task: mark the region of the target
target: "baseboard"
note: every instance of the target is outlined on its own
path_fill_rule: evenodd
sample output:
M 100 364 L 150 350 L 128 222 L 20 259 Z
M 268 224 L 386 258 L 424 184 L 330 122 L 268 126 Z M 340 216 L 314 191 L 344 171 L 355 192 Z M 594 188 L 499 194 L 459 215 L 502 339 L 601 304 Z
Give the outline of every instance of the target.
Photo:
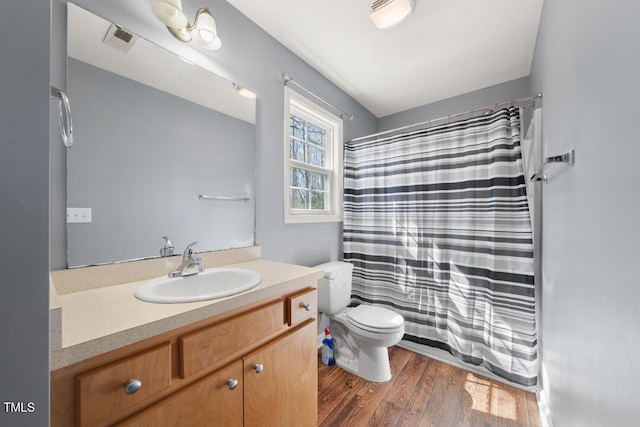
M 541 421 L 542 427 L 553 427 L 550 415 L 550 409 L 549 405 L 548 396 L 544 389 L 539 389 L 541 390 L 536 391 L 536 395 L 539 412 L 540 419 Z
M 547 391 L 549 387 L 549 379 L 546 367 L 543 361 L 540 361 L 539 370 L 539 375 L 538 388 L 536 392 L 536 395 L 541 423 L 543 427 L 553 427 L 552 424 L 549 400 L 549 396 Z

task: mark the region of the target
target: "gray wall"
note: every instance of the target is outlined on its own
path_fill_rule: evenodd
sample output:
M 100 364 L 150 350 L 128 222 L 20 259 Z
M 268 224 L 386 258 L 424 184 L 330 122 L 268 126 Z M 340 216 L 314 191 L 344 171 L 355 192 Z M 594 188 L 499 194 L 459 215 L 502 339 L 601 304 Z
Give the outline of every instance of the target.
M 562 427 L 613 426 L 637 425 L 640 412 L 637 387 L 640 377 L 640 345 L 638 330 L 640 323 L 640 291 L 637 266 L 640 257 L 638 167 L 640 152 L 637 133 L 640 63 L 640 27 L 637 22 L 640 12 L 640 4 L 635 1 L 600 2 L 596 1 L 545 1 L 531 75 L 532 92 L 543 91 L 543 151 L 545 156 L 564 153 L 571 148 L 576 149 L 576 164 L 573 168 L 557 166 L 549 169 L 549 182 L 543 186 L 543 328 L 541 332 L 544 369 L 543 386 L 549 400 L 553 425 Z
M 76 266 L 158 256 L 163 234 L 169 236 L 179 254 L 189 242 L 198 241 L 197 250 L 214 250 L 254 245 L 254 200 L 255 126 L 251 124 L 69 57 L 68 66 L 68 95 L 73 100 L 75 144 L 67 153 L 67 178 L 68 206 L 92 208 L 92 223 L 68 223 L 68 261 L 70 266 Z M 249 196 L 250 202 L 199 201 L 198 193 L 214 196 Z
M 378 131 L 388 130 L 425 121 L 431 119 L 458 113 L 485 106 L 531 95 L 528 76 L 485 88 L 465 94 L 443 100 L 380 118 L 377 127 Z
M 256 190 L 256 242 L 263 247 L 263 257 L 271 259 L 305 265 L 311 265 L 341 258 L 341 223 L 285 225 L 283 221 L 284 137 L 284 91 L 280 76 L 285 71 L 313 92 L 320 94 L 331 102 L 354 114 L 354 120 L 345 122 L 344 138 L 350 138 L 374 132 L 376 128 L 376 118 L 352 99 L 223 0 L 204 0 L 196 5 L 185 2 L 183 6 L 189 18 L 194 15 L 196 7 L 209 6 L 215 15 L 219 34 L 223 42 L 223 48 L 214 52 L 204 52 L 174 39 L 154 17 L 147 2 L 79 0 L 77 4 L 105 18 L 110 19 L 150 40 L 156 41 L 169 49 L 197 62 L 226 78 L 253 90 L 258 95 L 256 125 L 257 141 Z M 56 251 L 65 251 L 64 242 L 60 241 L 53 244 Z M 62 182 L 57 182 L 55 193 L 61 194 Z M 54 37 L 62 29 L 54 27 Z M 54 169 L 63 165 L 53 165 Z M 58 220 L 57 227 L 62 225 Z
M 0 2 L 0 54 L 2 58 L 2 73 L 0 113 L 0 268 L 2 275 L 0 290 L 0 341 L 2 348 L 0 353 L 0 425 L 23 426 L 48 426 L 49 407 L 48 390 L 48 253 L 49 93 L 50 2 L 20 0 Z M 33 402 L 35 411 L 30 413 L 7 413 L 3 402 Z M 28 16 L 29 30 L 25 32 L 25 20 Z

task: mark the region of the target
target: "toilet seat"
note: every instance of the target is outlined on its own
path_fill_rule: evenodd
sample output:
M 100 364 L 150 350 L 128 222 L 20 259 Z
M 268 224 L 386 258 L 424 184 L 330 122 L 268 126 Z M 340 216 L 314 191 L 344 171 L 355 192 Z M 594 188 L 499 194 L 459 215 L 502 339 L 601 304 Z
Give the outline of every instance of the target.
M 346 320 L 355 327 L 370 332 L 385 334 L 394 333 L 404 328 L 404 320 L 401 315 L 391 310 L 381 307 L 377 307 L 364 305 L 360 305 L 349 310 L 346 314 Z

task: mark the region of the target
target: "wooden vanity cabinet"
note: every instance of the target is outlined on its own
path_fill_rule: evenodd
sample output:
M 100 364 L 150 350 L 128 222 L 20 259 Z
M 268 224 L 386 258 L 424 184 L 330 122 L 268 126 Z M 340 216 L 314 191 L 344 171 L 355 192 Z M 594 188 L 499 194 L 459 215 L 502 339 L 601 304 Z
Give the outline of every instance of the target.
M 316 426 L 317 419 L 316 289 L 308 288 L 302 291 L 258 304 L 169 332 L 52 372 L 51 379 L 51 426 L 186 426 Z M 124 391 L 131 379 L 141 379 L 141 388 L 130 395 Z
M 317 313 L 317 291 L 315 288 L 311 288 L 290 296 L 286 297 L 285 310 L 286 311 L 287 323 L 290 326 L 298 324 L 309 318 L 314 317 Z
M 170 346 L 168 342 L 158 346 L 81 374 L 76 377 L 76 389 L 78 404 L 78 421 L 80 425 L 95 425 L 105 419 L 110 417 L 112 413 L 118 413 L 140 402 L 169 387 L 171 383 L 170 354 Z M 141 385 L 133 394 L 131 388 L 127 394 L 127 384 L 129 380 L 138 381 Z
M 119 427 L 193 426 L 243 427 L 243 408 L 242 365 L 241 361 L 236 361 L 230 365 L 215 372 L 191 385 L 180 390 L 147 409 L 122 422 L 115 424 Z
M 315 322 L 309 322 L 300 329 L 260 348 L 243 358 L 244 370 L 244 384 L 245 426 L 315 426 L 317 422 L 317 353 L 316 349 L 317 329 Z
M 230 365 L 179 391 L 128 419 L 115 425 L 120 427 L 193 426 L 220 426 L 239 427 L 244 426 L 315 426 L 317 419 L 317 354 L 315 350 L 316 322 L 309 322 L 300 328 L 284 335 Z
M 186 378 L 233 355 L 246 352 L 247 348 L 257 339 L 275 334 L 284 329 L 282 301 L 277 300 L 229 319 L 216 323 L 193 332 L 179 337 L 180 377 Z

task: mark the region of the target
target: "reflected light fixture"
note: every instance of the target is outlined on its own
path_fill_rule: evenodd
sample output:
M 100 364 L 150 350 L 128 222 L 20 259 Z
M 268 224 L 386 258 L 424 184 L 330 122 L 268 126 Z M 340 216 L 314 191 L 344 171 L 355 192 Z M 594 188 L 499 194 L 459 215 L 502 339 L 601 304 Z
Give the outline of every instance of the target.
M 373 0 L 371 4 L 371 19 L 378 29 L 387 29 L 395 27 L 408 18 L 412 13 L 415 5 L 414 0 Z
M 216 50 L 220 48 L 222 43 L 217 34 L 216 24 L 213 16 L 208 8 L 201 8 L 197 10 L 193 25 L 190 24 L 186 16 L 182 10 L 182 0 L 156 0 L 153 5 L 153 11 L 157 18 L 165 24 L 172 35 L 182 42 L 190 42 L 192 41 L 200 47 L 210 50 Z
M 242 96 L 250 99 L 254 99 L 256 98 L 256 94 L 248 89 L 242 86 L 240 86 L 234 83 L 233 85 L 235 90 L 238 94 Z

